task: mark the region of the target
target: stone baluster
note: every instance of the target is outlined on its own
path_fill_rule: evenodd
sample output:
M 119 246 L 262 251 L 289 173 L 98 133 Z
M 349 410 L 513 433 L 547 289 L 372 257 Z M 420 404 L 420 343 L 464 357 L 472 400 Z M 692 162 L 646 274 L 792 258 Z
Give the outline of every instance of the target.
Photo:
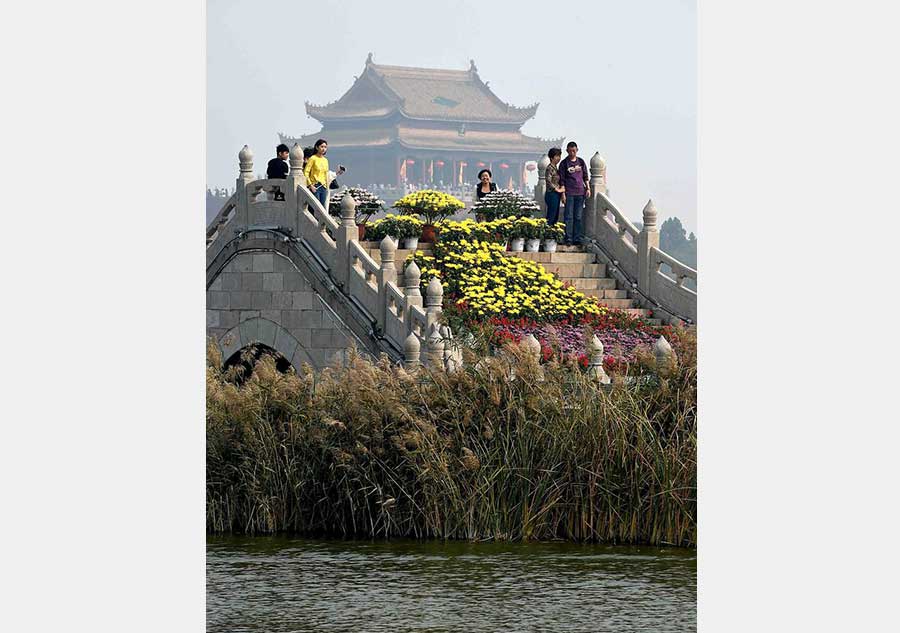
M 344 195 L 341 204 L 341 221 L 335 232 L 334 238 L 337 246 L 337 254 L 335 275 L 338 283 L 345 287 L 348 285 L 351 266 L 349 255 L 350 243 L 358 237 L 358 230 L 355 223 L 355 210 L 356 204 L 352 196 Z
M 254 180 L 253 171 L 253 160 L 254 156 L 248 145 L 244 145 L 238 155 L 239 161 L 239 176 L 236 183 L 236 188 L 241 189 Z
M 540 343 L 534 335 L 535 334 L 529 334 L 522 339 L 520 345 L 525 350 L 526 354 L 532 358 L 536 365 L 538 372 L 538 379 L 543 381 L 543 369 L 540 365 L 541 349 Z
M 404 291 L 406 307 L 406 313 L 404 316 L 408 331 L 413 333 L 413 320 L 410 313 L 411 313 L 413 306 L 423 307 L 423 300 L 420 289 L 421 273 L 419 268 L 415 261 L 411 261 L 404 271 Z M 427 330 L 420 333 L 423 338 L 427 335 Z
M 669 343 L 664 336 L 660 336 L 653 346 L 653 353 L 656 360 L 657 370 L 661 375 L 666 375 L 674 370 L 677 360 L 676 354 Z
M 417 368 L 420 363 L 420 343 L 418 338 L 414 333 L 410 332 L 403 344 L 404 356 L 404 365 L 407 370 L 411 370 Z
M 441 336 L 439 325 L 435 323 L 428 328 L 427 349 L 427 353 L 426 357 L 428 366 L 436 369 L 443 368 L 444 342 Z
M 602 342 L 594 333 L 590 347 L 590 357 L 588 373 L 601 384 L 610 384 L 610 377 L 607 375 L 603 366 L 604 348 Z
M 599 193 L 606 193 L 603 175 L 605 172 L 605 163 L 599 152 L 595 152 L 594 156 L 590 159 L 590 182 L 591 195 L 586 201 L 584 221 L 585 235 L 596 240 L 596 233 L 599 219 L 598 215 L 598 211 L 601 206 L 598 197 Z
M 397 284 L 397 273 L 395 265 L 395 260 L 396 244 L 389 236 L 385 236 L 380 243 L 381 262 L 378 280 L 379 294 L 380 314 L 378 317 L 381 321 L 382 328 L 387 331 L 389 320 L 392 316 L 389 306 L 387 287 L 388 283 Z
M 544 196 L 546 189 L 546 170 L 550 163 L 550 158 L 545 154 L 538 162 L 538 181 L 534 190 L 535 201 L 540 207 L 543 217 L 546 217 L 547 208 Z
M 425 302 L 427 322 L 426 326 L 429 331 L 433 325 L 439 324 L 440 318 L 442 311 L 443 289 L 441 284 L 437 277 L 432 277 L 427 286 Z
M 637 250 L 638 258 L 638 288 L 646 295 L 651 295 L 651 283 L 652 275 L 656 273 L 651 269 L 650 260 L 650 251 L 651 247 L 659 248 L 659 230 L 657 226 L 657 210 L 650 199 L 643 209 L 643 227 L 638 236 Z
M 440 335 L 444 342 L 443 364 L 447 371 L 456 371 L 462 364 L 461 351 L 453 345 L 452 329 L 446 325 L 440 326 Z
M 254 180 L 253 171 L 253 153 L 247 145 L 244 145 L 238 154 L 239 162 L 239 175 L 236 181 L 236 192 L 238 192 L 237 203 L 238 201 L 234 225 L 236 230 L 244 230 L 249 224 L 249 208 L 251 193 L 246 186 Z

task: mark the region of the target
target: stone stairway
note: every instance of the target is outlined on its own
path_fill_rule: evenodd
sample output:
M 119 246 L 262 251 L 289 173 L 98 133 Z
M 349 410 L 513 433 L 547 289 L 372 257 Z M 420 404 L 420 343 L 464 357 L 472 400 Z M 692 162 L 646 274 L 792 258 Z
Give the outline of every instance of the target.
M 643 317 L 649 324 L 660 325 L 662 320 L 652 317 L 652 311 L 638 307 L 635 301 L 629 297 L 629 290 L 617 288 L 616 280 L 607 276 L 606 264 L 597 263 L 595 254 L 584 252 L 584 248 L 577 246 L 559 246 L 556 253 L 539 252 L 535 253 L 523 252 L 507 252 L 507 256 L 514 256 L 541 264 L 547 271 L 554 273 L 562 282 L 567 282 L 580 292 L 596 298 L 601 305 L 620 310 L 633 315 Z M 402 267 L 407 258 L 413 251 L 406 249 L 397 249 L 396 254 L 399 286 L 403 286 Z M 376 262 L 380 262 L 380 250 L 378 242 L 361 242 L 361 244 Z M 420 244 L 417 250 L 427 255 L 431 253 L 432 244 Z

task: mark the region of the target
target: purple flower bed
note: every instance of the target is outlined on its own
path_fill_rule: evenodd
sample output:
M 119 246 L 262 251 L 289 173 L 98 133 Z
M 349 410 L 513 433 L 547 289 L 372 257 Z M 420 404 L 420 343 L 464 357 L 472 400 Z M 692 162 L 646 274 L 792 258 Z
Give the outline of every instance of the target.
M 553 325 L 549 324 L 523 326 L 508 324 L 500 327 L 496 333 L 503 339 L 519 340 L 529 334 L 534 334 L 544 347 L 551 346 L 551 342 L 558 342 L 559 350 L 563 356 L 581 356 L 587 353 L 582 325 L 570 324 Z M 594 328 L 594 332 L 603 344 L 605 356 L 614 356 L 616 360 L 630 362 L 634 360 L 634 351 L 637 346 L 643 345 L 648 346 L 653 344 L 658 336 L 641 330 L 625 330 L 602 328 Z

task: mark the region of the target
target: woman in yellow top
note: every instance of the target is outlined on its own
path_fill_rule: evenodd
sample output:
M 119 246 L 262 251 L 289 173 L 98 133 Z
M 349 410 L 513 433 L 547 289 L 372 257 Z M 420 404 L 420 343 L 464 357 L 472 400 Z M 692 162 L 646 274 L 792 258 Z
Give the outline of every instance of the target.
M 318 139 L 314 146 L 315 153 L 307 159 L 304 169 L 304 173 L 309 188 L 325 208 L 327 198 L 328 186 L 328 178 L 329 164 L 325 155 L 327 151 L 327 141 L 323 139 Z

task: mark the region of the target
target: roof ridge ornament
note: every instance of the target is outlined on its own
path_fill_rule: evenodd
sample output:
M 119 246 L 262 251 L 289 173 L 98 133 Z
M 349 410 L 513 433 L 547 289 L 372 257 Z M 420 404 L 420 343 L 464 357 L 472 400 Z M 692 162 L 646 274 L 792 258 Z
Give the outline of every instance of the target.
M 373 57 L 373 53 L 369 51 L 366 61 L 366 65 L 370 65 L 374 64 Z
M 478 73 L 477 68 L 473 59 L 470 59 L 470 64 L 469 71 L 474 73 Z

